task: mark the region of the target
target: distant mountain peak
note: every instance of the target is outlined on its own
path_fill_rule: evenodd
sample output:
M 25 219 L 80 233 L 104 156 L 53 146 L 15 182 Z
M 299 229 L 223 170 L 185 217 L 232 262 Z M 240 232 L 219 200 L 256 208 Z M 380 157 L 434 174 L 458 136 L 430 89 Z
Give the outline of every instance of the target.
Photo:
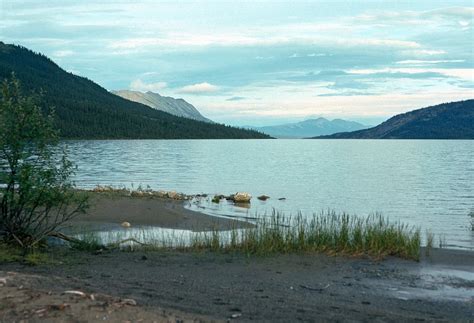
M 350 131 L 364 129 L 369 127 L 353 121 L 348 121 L 340 119 L 330 120 L 323 117 L 313 117 L 315 118 L 306 119 L 302 121 L 294 123 L 290 123 L 272 126 L 256 127 L 249 127 L 251 128 L 278 138 L 305 138 L 322 135 L 328 135 L 343 131 Z
M 156 92 L 148 91 L 144 93 L 142 92 L 130 90 L 120 90 L 111 92 L 115 94 L 129 100 L 144 104 L 152 108 L 178 116 L 205 122 L 213 122 L 206 118 L 192 105 L 183 99 L 181 98 L 176 99 L 171 97 L 163 96 Z

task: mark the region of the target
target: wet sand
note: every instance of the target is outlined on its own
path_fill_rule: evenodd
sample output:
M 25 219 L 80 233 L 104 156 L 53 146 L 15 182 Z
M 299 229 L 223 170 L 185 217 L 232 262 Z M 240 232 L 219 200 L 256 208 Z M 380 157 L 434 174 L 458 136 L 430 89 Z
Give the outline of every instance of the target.
M 32 321 L 41 318 L 35 313 L 48 305 L 73 304 L 63 310 L 43 311 L 41 317 L 83 321 L 87 320 L 134 321 L 142 318 L 146 321 L 175 321 L 177 317 L 186 321 L 223 321 L 227 320 L 280 322 L 309 321 L 429 321 L 474 321 L 474 252 L 439 250 L 432 250 L 432 255 L 415 262 L 392 258 L 381 261 L 359 258 L 338 257 L 319 254 L 278 255 L 263 257 L 227 254 L 175 252 L 171 251 L 149 252 L 130 252 L 112 251 L 96 255 L 74 251 L 60 257 L 62 264 L 29 266 L 16 263 L 0 264 L 0 277 L 6 277 L 8 289 L 0 286 L 0 321 L 20 320 L 26 315 Z M 113 301 L 101 301 L 60 294 L 71 289 L 91 294 L 108 295 Z M 137 306 L 120 306 L 121 299 L 134 299 Z M 28 296 L 17 296 L 20 285 Z
M 122 222 L 128 222 L 133 226 L 158 226 L 163 228 L 182 229 L 197 231 L 204 231 L 216 228 L 220 230 L 230 229 L 234 227 L 247 227 L 252 224 L 236 220 L 222 217 L 216 217 L 189 210 L 184 207 L 184 202 L 170 199 L 151 197 L 133 197 L 117 195 L 96 194 L 90 194 L 89 207 L 86 214 L 81 214 L 72 221 L 70 227 L 81 228 L 103 229 L 119 227 Z

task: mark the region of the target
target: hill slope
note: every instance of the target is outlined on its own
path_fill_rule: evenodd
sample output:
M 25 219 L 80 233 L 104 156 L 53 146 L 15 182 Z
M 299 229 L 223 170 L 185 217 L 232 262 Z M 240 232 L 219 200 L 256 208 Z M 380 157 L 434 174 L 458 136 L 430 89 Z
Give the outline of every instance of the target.
M 340 139 L 474 139 L 474 99 L 462 101 L 447 103 L 416 110 L 401 114 L 395 116 L 375 127 L 369 129 L 351 132 L 339 133 L 328 136 L 315 137 L 315 138 Z
M 327 135 L 342 132 L 358 130 L 367 128 L 369 127 L 356 122 L 339 119 L 330 120 L 323 118 L 318 118 L 316 119 L 309 119 L 301 122 L 284 124 L 274 126 L 254 127 L 250 128 L 267 134 L 274 137 L 281 138 L 305 138 L 314 136 Z
M 61 136 L 65 138 L 100 139 L 141 139 L 230 138 L 267 138 L 268 136 L 256 132 L 223 125 L 207 123 L 174 116 L 138 103 L 129 101 L 113 94 L 88 79 L 66 72 L 44 55 L 35 53 L 21 46 L 9 45 L 0 42 L 0 81 L 10 76 L 13 71 L 27 92 L 37 92 L 44 89 L 43 103 L 47 106 L 55 106 L 57 118 L 57 125 L 61 132 Z
M 131 101 L 137 102 L 158 110 L 166 112 L 173 115 L 205 122 L 213 122 L 206 118 L 192 105 L 183 99 L 177 99 L 170 97 L 161 96 L 160 94 L 149 91 L 145 93 L 137 91 L 123 90 L 112 91 L 112 93 Z

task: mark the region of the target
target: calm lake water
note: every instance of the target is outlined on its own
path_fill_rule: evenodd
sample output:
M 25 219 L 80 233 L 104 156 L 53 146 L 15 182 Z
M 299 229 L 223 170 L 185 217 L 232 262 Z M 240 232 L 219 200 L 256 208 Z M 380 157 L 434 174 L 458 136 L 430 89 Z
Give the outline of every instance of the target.
M 474 249 L 474 231 L 470 230 L 470 212 L 474 211 L 474 141 L 411 140 L 133 140 L 117 141 L 68 141 L 71 158 L 79 165 L 75 180 L 79 187 L 92 187 L 99 185 L 149 186 L 154 189 L 174 190 L 188 194 L 230 194 L 239 191 L 250 192 L 254 197 L 264 194 L 272 197 L 264 203 L 253 198 L 250 209 L 236 207 L 226 202 L 216 204 L 205 202 L 190 207 L 199 211 L 215 215 L 253 216 L 257 213 L 270 213 L 274 209 L 294 214 L 299 211 L 307 215 L 329 209 L 362 215 L 379 211 L 394 221 L 398 220 L 421 227 L 423 231 L 429 229 L 438 236 L 443 236 L 450 247 Z M 287 199 L 280 201 L 281 196 Z

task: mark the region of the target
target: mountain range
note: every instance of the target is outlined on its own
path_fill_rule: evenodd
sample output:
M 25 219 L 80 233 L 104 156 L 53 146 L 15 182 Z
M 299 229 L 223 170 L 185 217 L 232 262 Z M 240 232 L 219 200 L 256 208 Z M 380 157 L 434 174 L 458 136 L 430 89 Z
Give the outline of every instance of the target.
M 250 128 L 277 138 L 306 138 L 314 136 L 328 135 L 340 132 L 346 132 L 368 128 L 370 127 L 356 122 L 339 119 L 329 120 L 321 117 L 314 119 L 308 119 L 300 122 L 283 124 L 279 125 L 258 127 L 248 127 Z
M 112 93 L 128 100 L 143 104 L 155 109 L 163 111 L 173 115 L 205 122 L 212 122 L 211 120 L 206 118 L 192 105 L 183 99 L 180 98 L 176 99 L 171 97 L 161 96 L 160 94 L 149 91 L 144 93 L 143 92 L 127 90 L 119 90 L 117 91 L 112 91 Z
M 322 139 L 474 139 L 474 99 L 469 100 L 446 103 L 420 109 L 397 115 L 391 118 L 377 126 L 368 129 L 350 132 L 345 132 L 324 136 L 314 137 Z
M 13 72 L 20 83 L 25 94 L 42 92 L 41 101 L 41 106 L 55 108 L 56 124 L 62 138 L 89 139 L 225 139 L 269 138 L 269 136 L 252 130 L 238 128 L 215 123 L 204 122 L 176 116 L 150 107 L 140 103 L 130 101 L 113 94 L 85 77 L 81 77 L 65 71 L 43 54 L 36 53 L 24 47 L 0 42 L 0 81 L 10 78 Z

